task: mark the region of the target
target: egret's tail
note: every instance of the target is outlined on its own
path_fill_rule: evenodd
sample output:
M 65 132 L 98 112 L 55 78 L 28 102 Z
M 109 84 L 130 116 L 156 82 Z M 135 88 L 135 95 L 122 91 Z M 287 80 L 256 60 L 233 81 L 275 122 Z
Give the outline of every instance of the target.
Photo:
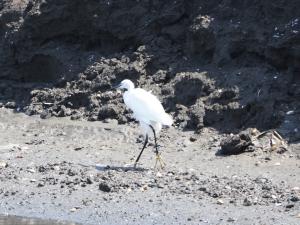
M 173 124 L 173 120 L 171 116 L 169 114 L 165 113 L 161 118 L 161 123 L 166 126 L 171 126 Z

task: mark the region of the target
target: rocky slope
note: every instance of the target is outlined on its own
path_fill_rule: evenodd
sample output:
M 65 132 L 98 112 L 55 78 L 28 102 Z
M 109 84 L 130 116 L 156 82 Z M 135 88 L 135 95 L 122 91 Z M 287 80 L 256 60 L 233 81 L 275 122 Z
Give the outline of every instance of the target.
M 120 94 L 110 89 L 112 84 L 126 78 L 132 79 L 136 84 L 154 92 L 158 95 L 166 108 L 175 117 L 176 125 L 184 129 L 199 131 L 206 126 L 214 127 L 222 132 L 237 132 L 249 127 L 255 127 L 262 130 L 277 128 L 291 142 L 299 141 L 300 85 L 300 5 L 298 0 L 269 0 L 263 1 L 215 0 L 211 1 L 181 0 L 174 1 L 124 0 L 103 0 L 99 1 L 75 0 L 53 0 L 49 1 L 35 0 L 5 0 L 0 3 L 0 104 L 30 114 L 40 114 L 43 119 L 52 116 L 69 116 L 73 119 L 87 118 L 92 121 L 113 118 L 122 123 L 132 120 L 128 111 L 124 108 Z

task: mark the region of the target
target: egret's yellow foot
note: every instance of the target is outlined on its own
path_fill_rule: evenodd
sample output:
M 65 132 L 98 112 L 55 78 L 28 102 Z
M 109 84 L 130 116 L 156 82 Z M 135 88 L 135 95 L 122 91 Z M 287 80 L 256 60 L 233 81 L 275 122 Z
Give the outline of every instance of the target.
M 158 161 L 162 170 L 166 165 L 166 164 L 163 160 L 161 156 L 162 155 L 158 153 L 156 156 L 156 160 L 154 168 L 158 167 L 157 166 L 157 163 Z

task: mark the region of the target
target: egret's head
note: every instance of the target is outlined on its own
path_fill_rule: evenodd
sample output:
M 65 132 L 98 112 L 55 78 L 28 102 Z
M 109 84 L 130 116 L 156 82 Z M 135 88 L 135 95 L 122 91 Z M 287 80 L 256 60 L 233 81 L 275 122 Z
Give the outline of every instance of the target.
M 124 80 L 118 85 L 114 87 L 117 88 L 122 89 L 129 90 L 134 88 L 134 86 L 133 82 L 127 79 Z

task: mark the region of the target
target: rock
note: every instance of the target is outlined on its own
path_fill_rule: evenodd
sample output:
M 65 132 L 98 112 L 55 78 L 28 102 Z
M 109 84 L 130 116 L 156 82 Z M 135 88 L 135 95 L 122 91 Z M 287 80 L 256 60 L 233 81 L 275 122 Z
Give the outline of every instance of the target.
M 292 196 L 290 199 L 290 201 L 294 202 L 298 202 L 300 199 L 298 196 Z
M 217 204 L 221 205 L 225 203 L 224 202 L 222 199 L 218 199 L 217 202 Z
M 46 171 L 46 168 L 43 166 L 39 166 L 38 168 L 38 172 L 42 173 Z
M 79 151 L 85 148 L 83 147 L 76 147 L 75 146 L 74 151 Z
M 285 208 L 289 209 L 294 207 L 296 205 L 292 204 L 289 204 L 285 206 L 287 207 Z
M 67 173 L 68 176 L 75 176 L 76 174 L 76 172 L 71 169 L 69 169 Z
M 252 204 L 252 202 L 247 198 L 245 198 L 243 202 L 243 205 L 246 206 L 251 206 Z
M 164 176 L 159 172 L 156 173 L 156 177 L 162 178 L 160 177 Z
M 4 162 L 5 161 L 0 161 L 0 168 L 4 168 L 8 167 L 8 163 Z
M 78 113 L 71 115 L 70 119 L 73 120 L 80 120 L 78 119 L 82 118 L 82 114 Z
M 26 171 L 31 173 L 35 173 L 36 171 L 36 170 L 32 168 L 28 168 Z
M 239 154 L 246 151 L 247 148 L 252 144 L 250 135 L 245 133 L 246 132 L 242 132 L 241 134 L 235 135 L 230 136 L 223 140 L 220 145 L 221 145 L 221 149 L 220 154 L 227 155 L 235 154 Z
M 99 190 L 103 191 L 104 192 L 111 192 L 111 187 L 106 183 L 103 182 L 99 184 Z
M 16 107 L 16 103 L 14 102 L 7 102 L 5 105 L 5 107 L 11 109 L 15 109 Z
M 70 212 L 75 212 L 79 209 L 81 208 L 79 207 L 74 207 L 70 209 Z
M 230 217 L 227 219 L 227 222 L 234 222 L 236 220 L 234 218 Z
M 41 112 L 40 117 L 42 119 L 47 119 L 51 117 L 51 113 L 47 110 L 43 110 L 45 111 Z
M 86 180 L 87 185 L 88 184 L 92 184 L 93 182 L 91 178 L 89 176 Z
M 42 181 L 38 183 L 37 187 L 44 187 L 45 186 L 45 182 L 43 181 Z
M 191 136 L 190 139 L 191 142 L 195 142 L 197 139 L 197 137 L 193 136 Z

